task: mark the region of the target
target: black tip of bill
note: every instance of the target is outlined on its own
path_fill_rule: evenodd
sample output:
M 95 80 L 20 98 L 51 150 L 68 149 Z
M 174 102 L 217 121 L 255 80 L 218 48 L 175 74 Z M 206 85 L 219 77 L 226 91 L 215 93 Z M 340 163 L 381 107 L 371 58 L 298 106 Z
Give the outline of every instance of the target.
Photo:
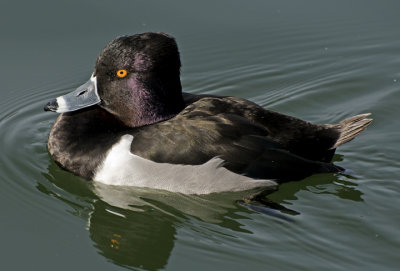
M 56 112 L 58 108 L 58 106 L 57 99 L 55 99 L 51 101 L 46 104 L 44 108 L 44 111 L 51 111 Z

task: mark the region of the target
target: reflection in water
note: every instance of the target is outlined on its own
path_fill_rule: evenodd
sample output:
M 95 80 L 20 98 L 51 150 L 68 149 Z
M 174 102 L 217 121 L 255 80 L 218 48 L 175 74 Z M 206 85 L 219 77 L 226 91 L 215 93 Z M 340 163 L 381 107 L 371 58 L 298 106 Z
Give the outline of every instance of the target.
M 189 216 L 236 231 L 252 233 L 242 227 L 238 220 L 247 218 L 243 215 L 250 209 L 269 214 L 263 206 L 245 203 L 241 205 L 235 204 L 237 200 L 247 196 L 248 192 L 234 193 L 226 193 L 200 196 L 192 195 L 185 195 L 164 191 L 141 188 L 112 186 L 84 181 L 59 168 L 52 160 L 47 172 L 43 174 L 51 183 L 38 183 L 37 187 L 41 192 L 55 197 L 65 202 L 75 210 L 74 214 L 88 221 L 88 228 L 90 236 L 99 252 L 108 259 L 121 266 L 130 267 L 139 267 L 148 270 L 156 270 L 166 266 L 176 239 L 177 229 L 183 224 L 190 222 Z M 333 194 L 339 197 L 357 201 L 361 200 L 361 192 L 356 190 L 352 183 L 345 181 L 343 176 L 326 174 L 313 176 L 301 182 L 293 182 L 283 185 L 283 189 L 270 195 L 263 201 L 266 206 L 280 210 L 281 214 L 273 216 L 287 220 L 294 221 L 287 214 L 294 215 L 299 213 L 288 209 L 278 204 L 290 199 L 296 199 L 295 194 L 301 190 L 307 190 L 316 193 L 326 193 Z
M 119 265 L 129 267 L 140 267 L 149 270 L 156 270 L 165 266 L 168 260 L 173 247 L 176 233 L 175 224 L 179 219 L 173 215 L 165 215 L 157 208 L 152 208 L 151 205 L 143 205 L 136 208 L 127 203 L 127 209 L 120 208 L 116 203 L 123 200 L 124 195 L 119 195 L 115 193 L 116 198 L 112 200 L 114 205 L 110 205 L 100 197 L 96 195 L 96 189 L 88 182 L 75 177 L 59 168 L 52 160 L 49 166 L 49 174 L 43 174 L 51 183 L 38 183 L 37 188 L 42 192 L 55 197 L 65 202 L 75 210 L 74 214 L 88 221 L 88 230 L 95 246 L 102 255 Z M 137 204 L 133 200 L 131 204 Z
M 350 200 L 359 202 L 363 201 L 362 197 L 363 193 L 356 188 L 357 184 L 348 180 L 353 177 L 341 175 L 325 174 L 318 174 L 307 178 L 300 182 L 293 182 L 281 185 L 279 191 L 269 196 L 270 199 L 279 204 L 286 203 L 287 200 L 297 200 L 296 194 L 300 191 L 309 191 L 316 194 L 329 194 L 334 195 L 342 199 Z
M 350 200 L 359 202 L 363 201 L 362 197 L 363 193 L 356 189 L 357 183 L 350 181 L 356 178 L 350 175 L 334 174 L 316 174 L 305 179 L 299 182 L 291 182 L 286 184 L 282 184 L 277 192 L 269 195 L 269 199 L 278 204 L 281 204 L 288 200 L 297 200 L 296 194 L 300 191 L 309 191 L 316 194 L 329 194 L 334 195 L 342 199 Z M 332 162 L 338 162 L 343 160 L 343 156 L 339 154 L 335 154 Z M 346 173 L 352 171 L 346 169 Z
M 93 210 L 89 219 L 89 228 L 90 236 L 101 254 L 107 258 L 112 260 L 118 265 L 141 267 L 147 270 L 153 270 L 161 268 L 166 265 L 173 247 L 176 233 L 175 225 L 176 219 L 170 216 L 163 216 L 156 210 L 149 210 L 146 212 L 135 212 L 124 210 L 116 210 L 103 201 L 97 200 L 93 205 Z M 114 209 L 114 211 L 109 210 Z

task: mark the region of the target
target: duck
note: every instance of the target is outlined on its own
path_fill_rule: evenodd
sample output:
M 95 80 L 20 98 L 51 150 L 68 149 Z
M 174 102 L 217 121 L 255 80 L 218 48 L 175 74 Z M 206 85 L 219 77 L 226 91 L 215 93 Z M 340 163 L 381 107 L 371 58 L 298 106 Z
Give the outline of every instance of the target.
M 52 100 L 45 105 L 44 110 L 60 113 L 49 133 L 47 148 L 54 161 L 64 169 L 85 179 L 110 185 L 145 187 L 186 194 L 206 194 L 257 189 L 274 190 L 283 182 L 301 180 L 313 174 L 326 173 L 342 173 L 345 169 L 331 162 L 337 147 L 353 139 L 371 123 L 370 113 L 357 115 L 334 124 L 315 124 L 267 109 L 243 98 L 182 92 L 180 77 L 181 63 L 177 43 L 173 37 L 164 33 L 147 32 L 117 38 L 106 45 L 97 58 L 92 75 L 88 81 L 70 93 Z

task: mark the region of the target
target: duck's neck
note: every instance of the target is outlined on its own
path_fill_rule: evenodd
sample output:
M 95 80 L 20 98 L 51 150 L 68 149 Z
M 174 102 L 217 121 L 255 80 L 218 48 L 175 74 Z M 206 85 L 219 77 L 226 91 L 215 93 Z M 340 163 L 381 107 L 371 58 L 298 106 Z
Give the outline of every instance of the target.
M 129 107 L 122 110 L 125 112 L 117 117 L 126 125 L 130 127 L 138 127 L 152 124 L 170 119 L 180 112 L 184 107 L 181 85 L 179 75 L 175 78 L 167 77 L 169 78 L 156 77 L 149 75 L 141 75 L 143 76 L 130 79 L 127 83 L 129 89 L 135 89 L 134 95 L 128 98 L 131 100 Z M 158 78 L 156 80 L 148 80 L 152 78 Z M 150 76 L 151 78 L 145 78 Z

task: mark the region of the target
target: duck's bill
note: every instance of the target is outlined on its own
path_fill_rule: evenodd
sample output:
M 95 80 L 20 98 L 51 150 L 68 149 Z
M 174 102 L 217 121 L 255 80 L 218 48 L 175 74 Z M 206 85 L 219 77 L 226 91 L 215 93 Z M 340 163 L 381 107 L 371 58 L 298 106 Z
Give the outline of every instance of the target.
M 74 111 L 87 107 L 100 103 L 101 100 L 98 94 L 97 87 L 97 82 L 96 77 L 92 75 L 90 79 L 84 84 L 79 87 L 74 91 L 68 94 L 59 97 L 47 103 L 43 110 L 47 111 L 51 111 L 59 113 Z

